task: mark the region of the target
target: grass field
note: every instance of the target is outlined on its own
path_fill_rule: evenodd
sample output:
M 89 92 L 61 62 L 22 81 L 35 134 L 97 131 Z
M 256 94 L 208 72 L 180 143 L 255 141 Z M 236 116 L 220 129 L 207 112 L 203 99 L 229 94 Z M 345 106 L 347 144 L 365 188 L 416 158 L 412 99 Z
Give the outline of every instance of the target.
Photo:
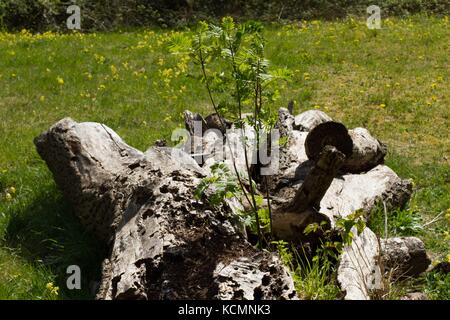
M 181 112 L 185 109 L 205 112 L 210 109 L 206 93 L 188 71 L 188 61 L 177 59 L 167 53 L 166 44 L 172 30 L 140 30 L 131 32 L 59 35 L 51 33 L 32 35 L 25 31 L 18 34 L 0 33 L 0 299 L 44 299 L 91 298 L 90 281 L 99 275 L 99 264 L 106 251 L 72 217 L 71 210 L 58 191 L 47 168 L 35 151 L 32 139 L 62 117 L 71 117 L 78 121 L 95 121 L 104 123 L 115 130 L 131 145 L 144 151 L 158 138 L 170 139 L 171 131 L 182 124 Z M 409 19 L 384 19 L 382 30 L 368 30 L 363 21 L 350 19 L 339 22 L 312 21 L 301 25 L 267 26 L 265 34 L 268 41 L 268 57 L 275 66 L 288 68 L 294 72 L 294 80 L 280 89 L 280 97 L 275 107 L 286 106 L 289 99 L 295 99 L 295 112 L 317 107 L 350 127 L 364 126 L 389 146 L 387 164 L 403 177 L 413 179 L 415 186 L 414 195 L 408 210 L 391 213 L 389 235 L 417 235 L 423 239 L 433 261 L 450 259 L 450 189 L 449 54 L 450 38 L 448 18 L 415 16 Z M 421 278 L 407 284 L 405 290 L 425 290 L 433 298 L 450 299 L 450 280 L 449 276 L 440 279 Z M 65 289 L 66 266 L 78 264 L 82 268 L 83 290 L 70 291 Z M 374 229 L 381 230 L 375 218 L 372 224 Z M 439 215 L 435 222 L 427 223 Z

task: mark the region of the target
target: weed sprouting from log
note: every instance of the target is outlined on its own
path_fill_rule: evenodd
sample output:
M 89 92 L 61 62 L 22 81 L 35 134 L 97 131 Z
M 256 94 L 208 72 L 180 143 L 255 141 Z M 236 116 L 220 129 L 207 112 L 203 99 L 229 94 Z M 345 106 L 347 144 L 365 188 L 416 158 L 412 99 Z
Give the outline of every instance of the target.
M 298 291 L 302 299 L 339 299 L 340 291 L 336 281 L 336 262 L 342 253 L 345 246 L 351 246 L 356 232 L 359 236 L 365 227 L 364 214 L 359 210 L 349 215 L 337 219 L 335 228 L 331 229 L 326 221 L 309 224 L 304 231 L 305 235 L 312 233 L 321 233 L 321 240 L 320 244 L 313 254 L 307 253 L 304 247 L 299 248 L 294 245 L 282 240 L 271 242 L 277 249 L 280 256 L 285 264 L 289 269 L 293 277 Z
M 195 191 L 195 195 L 197 199 L 201 199 L 203 195 L 207 190 L 211 191 L 208 195 L 208 201 L 211 205 L 215 206 L 221 204 L 225 198 L 230 198 L 239 195 L 240 191 L 234 177 L 231 173 L 229 168 L 223 163 L 216 163 L 211 166 L 211 175 L 203 179 L 202 180 Z
M 310 259 L 303 248 L 297 249 L 294 245 L 282 240 L 271 242 L 276 247 L 281 258 L 290 271 L 295 282 L 295 286 L 300 298 L 310 300 L 331 300 L 339 298 L 341 293 L 335 278 L 335 265 L 324 252 L 318 252 L 314 259 Z
M 280 80 L 289 80 L 290 72 L 285 69 L 270 70 L 268 60 L 264 57 L 265 51 L 265 41 L 262 35 L 262 24 L 254 22 L 249 22 L 242 24 L 236 24 L 231 17 L 224 17 L 220 25 L 211 25 L 205 22 L 199 22 L 192 38 L 181 34 L 175 34 L 170 41 L 169 50 L 176 54 L 187 54 L 201 70 L 200 81 L 204 84 L 212 107 L 219 118 L 222 127 L 226 127 L 222 118 L 228 117 L 240 131 L 243 137 L 246 137 L 246 127 L 250 126 L 254 131 L 256 136 L 256 151 L 260 149 L 259 137 L 262 132 L 268 133 L 276 125 L 276 113 L 271 111 L 277 92 L 275 84 Z M 251 206 L 251 211 L 254 217 L 256 232 L 260 246 L 263 241 L 262 224 L 261 217 L 271 216 L 269 204 L 268 214 L 258 204 L 255 185 L 253 181 L 252 169 L 247 152 L 248 147 L 247 142 L 243 139 L 244 154 L 247 177 L 243 178 L 237 169 L 233 155 L 232 161 L 238 184 L 244 197 Z M 200 190 L 210 182 L 208 177 L 205 183 L 201 183 Z M 246 117 L 242 116 L 247 111 L 251 111 L 253 115 Z M 255 168 L 259 168 L 261 161 L 258 157 Z M 227 193 L 220 193 L 216 196 L 225 195 Z M 244 179 L 248 180 L 247 188 Z
M 316 251 L 316 255 L 312 258 L 313 262 L 322 258 L 329 260 L 338 260 L 340 254 L 342 253 L 344 246 L 351 246 L 353 239 L 355 236 L 354 231 L 358 235 L 362 233 L 366 225 L 364 218 L 364 214 L 362 210 L 358 210 L 353 213 L 345 217 L 341 217 L 336 220 L 336 225 L 333 229 L 329 228 L 328 222 L 324 221 L 320 223 L 313 223 L 308 225 L 304 230 L 305 235 L 316 232 L 320 232 L 322 234 L 320 247 Z

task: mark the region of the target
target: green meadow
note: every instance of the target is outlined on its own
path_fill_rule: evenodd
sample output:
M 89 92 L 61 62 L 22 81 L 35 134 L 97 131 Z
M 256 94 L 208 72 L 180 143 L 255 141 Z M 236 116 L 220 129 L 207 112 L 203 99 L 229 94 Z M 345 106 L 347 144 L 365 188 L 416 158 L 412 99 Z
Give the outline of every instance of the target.
M 205 113 L 212 112 L 204 87 L 195 79 L 196 71 L 185 58 L 181 59 L 168 53 L 167 44 L 173 32 L 189 32 L 188 30 L 147 29 L 109 33 L 69 34 L 44 33 L 34 35 L 25 30 L 19 33 L 0 33 L 0 299 L 93 299 L 93 281 L 100 275 L 100 263 L 107 253 L 105 248 L 81 227 L 55 185 L 50 172 L 35 150 L 32 139 L 61 118 L 70 117 L 76 120 L 101 122 L 112 128 L 131 146 L 144 150 L 163 137 L 169 141 L 173 129 L 182 126 L 182 111 L 186 109 Z M 382 30 L 369 30 L 363 20 L 349 19 L 334 22 L 312 21 L 282 25 L 266 25 L 267 55 L 273 66 L 287 68 L 293 72 L 293 81 L 280 86 L 275 108 L 285 106 L 293 99 L 295 114 L 313 108 L 322 110 L 348 127 L 366 127 L 375 136 L 388 145 L 387 164 L 401 176 L 414 180 L 414 194 L 408 208 L 389 213 L 389 236 L 417 235 L 423 240 L 434 263 L 450 259 L 450 140 L 449 69 L 450 35 L 447 17 L 414 16 L 406 19 L 383 19 Z M 426 291 L 430 298 L 450 299 L 450 277 L 428 276 L 395 284 L 398 295 L 408 291 Z M 80 265 L 82 272 L 82 290 L 67 290 L 65 285 L 67 265 Z M 370 226 L 382 236 L 384 231 L 382 218 L 375 213 Z

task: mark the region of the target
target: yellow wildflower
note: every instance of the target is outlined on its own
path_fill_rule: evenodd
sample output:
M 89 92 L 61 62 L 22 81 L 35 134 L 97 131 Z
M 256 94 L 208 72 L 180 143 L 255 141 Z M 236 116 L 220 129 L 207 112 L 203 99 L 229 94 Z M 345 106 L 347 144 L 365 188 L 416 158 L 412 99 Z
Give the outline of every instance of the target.
M 64 83 L 64 82 L 63 78 L 62 78 L 58 76 L 57 79 L 57 81 L 59 85 L 63 85 Z
M 173 73 L 173 69 L 171 68 L 167 68 L 169 69 L 164 69 L 162 72 L 162 74 L 163 76 L 168 78 L 172 77 Z
M 16 188 L 13 186 L 12 186 L 8 189 L 9 193 L 14 194 L 16 193 Z
M 49 290 L 51 294 L 55 295 L 57 296 L 59 292 L 59 287 L 57 286 L 53 286 L 55 285 L 51 282 L 47 283 L 46 286 L 47 290 Z
M 115 65 L 111 65 L 110 68 L 113 79 L 117 80 L 119 78 L 118 71 L 118 70 Z
M 102 64 L 105 62 L 106 58 L 104 56 L 96 54 L 94 54 L 94 57 L 97 62 L 97 63 Z
M 59 292 L 59 287 L 57 286 L 55 287 L 51 290 L 51 292 L 52 294 L 58 296 Z
M 383 103 L 379 105 L 380 108 L 384 108 L 387 106 Z
M 39 98 L 40 102 L 44 102 L 45 100 L 45 96 L 41 95 Z
M 11 194 L 7 192 L 5 195 L 5 199 L 8 201 L 11 201 L 12 199 L 12 198 Z

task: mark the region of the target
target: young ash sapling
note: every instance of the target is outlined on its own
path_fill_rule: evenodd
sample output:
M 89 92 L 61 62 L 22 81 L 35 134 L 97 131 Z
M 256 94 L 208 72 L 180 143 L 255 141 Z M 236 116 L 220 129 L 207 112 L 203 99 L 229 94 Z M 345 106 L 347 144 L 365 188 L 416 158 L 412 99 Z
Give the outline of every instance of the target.
M 284 69 L 270 69 L 268 60 L 264 58 L 266 42 L 263 37 L 263 28 L 261 24 L 254 22 L 236 24 L 231 17 L 224 17 L 220 25 L 211 25 L 205 22 L 200 22 L 190 38 L 181 34 L 175 34 L 172 38 L 168 49 L 174 54 L 188 54 L 193 62 L 199 67 L 200 71 L 199 79 L 205 86 L 211 104 L 220 121 L 225 129 L 224 118 L 229 118 L 241 133 L 245 160 L 246 178 L 237 169 L 235 159 L 231 151 L 231 159 L 239 188 L 244 198 L 251 207 L 251 213 L 254 218 L 254 230 L 258 237 L 259 245 L 263 243 L 264 232 L 267 228 L 271 233 L 271 209 L 269 196 L 267 193 L 268 209 L 261 208 L 262 201 L 257 194 L 254 178 L 259 176 L 260 160 L 258 156 L 261 144 L 260 138 L 263 134 L 267 135 L 275 126 L 277 113 L 271 111 L 277 92 L 275 85 L 280 80 L 286 80 L 290 79 L 290 73 Z M 246 131 L 250 128 L 254 130 L 256 138 L 256 164 L 251 164 L 247 153 L 248 147 Z M 207 185 L 211 185 L 222 179 L 213 180 L 206 178 L 205 183 L 201 184 L 197 193 L 199 197 L 204 192 Z M 246 112 L 252 112 L 251 116 L 243 117 Z M 217 196 L 222 197 L 228 194 L 219 192 Z M 231 149 L 227 140 L 227 147 Z M 218 171 L 212 174 L 217 175 Z

